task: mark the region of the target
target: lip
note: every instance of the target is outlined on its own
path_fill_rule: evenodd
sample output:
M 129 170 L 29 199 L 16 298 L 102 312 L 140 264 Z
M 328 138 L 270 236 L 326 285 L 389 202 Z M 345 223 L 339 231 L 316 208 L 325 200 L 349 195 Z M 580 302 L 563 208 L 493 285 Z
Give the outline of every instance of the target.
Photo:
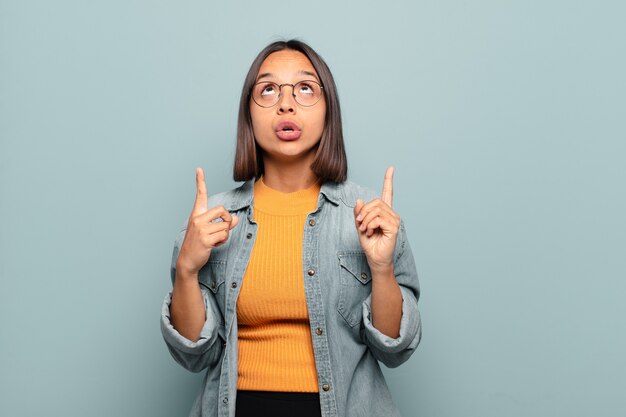
M 295 140 L 299 138 L 302 132 L 300 127 L 294 122 L 289 120 L 286 120 L 281 122 L 276 126 L 275 130 L 276 134 L 280 139 L 285 140 Z

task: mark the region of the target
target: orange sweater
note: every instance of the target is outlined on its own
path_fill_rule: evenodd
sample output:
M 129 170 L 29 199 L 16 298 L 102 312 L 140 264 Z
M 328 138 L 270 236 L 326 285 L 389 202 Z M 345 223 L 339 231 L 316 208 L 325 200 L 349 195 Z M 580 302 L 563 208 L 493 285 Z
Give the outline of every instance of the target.
M 302 267 L 302 241 L 305 221 L 309 213 L 316 209 L 320 187 L 317 183 L 310 188 L 290 193 L 283 193 L 265 186 L 261 177 L 254 185 L 254 219 L 258 226 L 256 239 L 244 277 L 237 303 L 238 331 L 238 389 L 245 390 L 305 392 L 319 392 L 304 287 Z

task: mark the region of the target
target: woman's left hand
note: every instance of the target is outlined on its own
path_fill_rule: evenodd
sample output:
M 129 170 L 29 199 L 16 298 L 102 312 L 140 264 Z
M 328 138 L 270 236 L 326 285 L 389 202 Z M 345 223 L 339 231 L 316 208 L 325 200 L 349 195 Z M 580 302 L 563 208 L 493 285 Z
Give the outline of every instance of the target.
M 364 251 L 371 269 L 373 273 L 393 270 L 393 254 L 400 225 L 400 217 L 392 208 L 392 184 L 394 168 L 388 167 L 385 174 L 382 196 L 371 201 L 366 204 L 358 198 L 354 208 L 355 222 L 360 243 Z

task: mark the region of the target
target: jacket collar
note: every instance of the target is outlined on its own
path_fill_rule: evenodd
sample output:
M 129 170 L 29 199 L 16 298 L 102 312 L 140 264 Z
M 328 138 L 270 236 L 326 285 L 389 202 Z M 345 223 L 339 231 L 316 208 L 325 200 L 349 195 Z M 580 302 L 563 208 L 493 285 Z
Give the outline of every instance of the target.
M 234 194 L 230 206 L 226 208 L 231 211 L 236 211 L 249 206 L 253 204 L 254 186 L 255 179 L 250 179 L 234 190 Z M 335 205 L 338 205 L 341 197 L 342 183 L 326 182 L 320 187 L 320 196 L 324 196 L 329 201 Z M 318 198 L 318 208 L 321 202 Z

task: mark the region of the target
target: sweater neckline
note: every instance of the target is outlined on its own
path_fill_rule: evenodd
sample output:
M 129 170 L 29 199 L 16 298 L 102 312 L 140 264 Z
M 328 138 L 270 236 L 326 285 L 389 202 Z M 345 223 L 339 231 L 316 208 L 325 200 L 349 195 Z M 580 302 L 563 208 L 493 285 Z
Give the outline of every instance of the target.
M 263 212 L 278 215 L 287 215 L 308 214 L 316 208 L 321 185 L 317 182 L 308 188 L 292 192 L 282 192 L 274 189 L 266 185 L 261 177 L 254 183 L 254 208 Z

